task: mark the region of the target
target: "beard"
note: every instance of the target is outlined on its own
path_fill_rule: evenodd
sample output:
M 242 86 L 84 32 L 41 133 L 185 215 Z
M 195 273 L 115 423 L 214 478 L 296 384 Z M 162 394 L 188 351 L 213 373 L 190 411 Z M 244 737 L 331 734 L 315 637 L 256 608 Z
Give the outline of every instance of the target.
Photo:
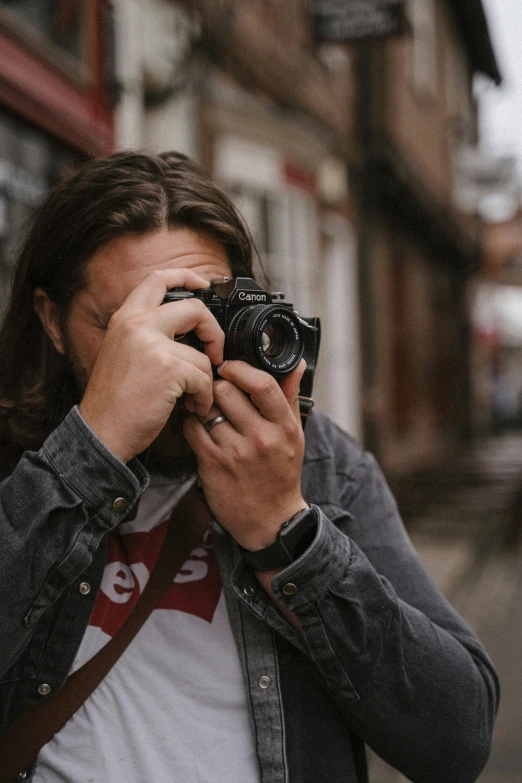
M 152 477 L 157 477 L 171 482 L 181 483 L 196 476 L 198 471 L 197 459 L 184 436 L 183 431 L 183 423 L 188 414 L 182 397 L 177 403 L 164 427 L 147 449 L 137 456 L 145 468 Z M 82 364 L 66 329 L 62 329 L 62 335 L 66 368 L 73 379 L 75 403 L 80 403 L 88 383 L 89 376 Z
M 194 477 L 198 471 L 198 465 L 196 456 L 183 435 L 183 422 L 188 415 L 193 415 L 188 413 L 181 398 L 177 403 L 164 427 L 145 452 L 137 456 L 151 475 L 180 483 Z

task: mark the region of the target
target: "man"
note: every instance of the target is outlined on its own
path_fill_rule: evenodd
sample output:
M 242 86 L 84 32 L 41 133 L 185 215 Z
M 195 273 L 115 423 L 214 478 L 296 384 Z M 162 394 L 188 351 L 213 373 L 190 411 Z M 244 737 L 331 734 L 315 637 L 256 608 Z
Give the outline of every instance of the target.
M 166 521 L 196 471 L 215 521 L 143 628 L 97 689 L 19 778 L 44 783 L 126 782 L 313 783 L 367 780 L 364 742 L 417 783 L 472 783 L 488 757 L 498 686 L 491 664 L 477 640 L 434 587 L 409 544 L 388 488 L 373 459 L 320 413 L 310 417 L 304 442 L 297 401 L 303 363 L 281 382 L 241 361 L 223 362 L 224 334 L 208 309 L 194 300 L 160 305 L 168 288 L 205 288 L 213 278 L 252 274 L 251 242 L 231 202 L 185 157 L 172 153 L 156 156 L 123 153 L 86 164 L 57 187 L 40 210 L 19 259 L 0 346 L 0 440 L 7 476 L 0 488 L 2 622 L 0 704 L 4 729 L 29 706 L 47 699 L 118 630 L 144 588 L 157 556 Z M 286 565 L 256 571 L 256 555 L 271 551 L 283 524 L 302 512 L 308 526 Z M 205 354 L 172 338 L 193 329 L 204 344 Z M 128 513 L 142 497 L 135 520 Z

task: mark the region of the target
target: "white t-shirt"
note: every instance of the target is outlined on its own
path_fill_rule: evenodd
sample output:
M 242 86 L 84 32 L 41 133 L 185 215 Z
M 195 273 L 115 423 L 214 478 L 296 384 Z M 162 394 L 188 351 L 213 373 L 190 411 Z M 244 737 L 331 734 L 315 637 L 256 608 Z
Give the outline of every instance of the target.
M 194 549 L 163 599 L 109 674 L 69 722 L 40 753 L 34 781 L 38 783 L 255 783 L 260 779 L 248 709 L 246 692 L 238 655 L 228 619 L 219 573 L 209 530 L 199 546 Z M 158 482 L 147 489 L 142 497 L 137 518 L 122 525 L 109 536 L 108 556 L 100 591 L 72 670 L 79 668 L 97 652 L 121 626 L 144 587 L 157 558 L 172 509 L 184 488 Z

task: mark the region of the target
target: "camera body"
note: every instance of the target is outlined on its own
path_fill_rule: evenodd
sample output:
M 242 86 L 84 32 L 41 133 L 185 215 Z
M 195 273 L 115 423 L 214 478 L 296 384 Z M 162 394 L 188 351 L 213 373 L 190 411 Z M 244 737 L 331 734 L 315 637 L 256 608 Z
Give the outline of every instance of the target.
M 225 358 L 242 360 L 277 377 L 284 377 L 295 369 L 304 355 L 307 362 L 307 374 L 312 382 L 319 345 L 319 318 L 302 318 L 284 298 L 284 294 L 265 291 L 253 278 L 240 278 L 233 280 L 225 278 L 213 282 L 210 288 L 192 291 L 176 288 L 167 292 L 162 304 L 193 298 L 200 299 L 212 313 L 225 333 Z M 204 347 L 193 331 L 174 338 L 203 352 Z

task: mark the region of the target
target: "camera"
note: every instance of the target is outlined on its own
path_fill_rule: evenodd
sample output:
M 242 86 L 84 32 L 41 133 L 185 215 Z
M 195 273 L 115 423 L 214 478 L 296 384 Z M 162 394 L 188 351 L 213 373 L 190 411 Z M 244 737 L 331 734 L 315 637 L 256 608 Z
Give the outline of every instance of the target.
M 222 278 L 212 282 L 210 288 L 191 291 L 178 287 L 167 292 L 162 304 L 193 298 L 200 299 L 212 313 L 225 333 L 225 358 L 242 360 L 277 377 L 284 377 L 295 369 L 304 355 L 307 365 L 307 386 L 311 389 L 319 345 L 320 328 L 318 318 L 303 318 L 293 308 L 292 304 L 285 301 L 283 293 L 265 291 L 253 278 L 240 277 L 235 279 Z M 192 331 L 174 339 L 203 351 L 203 344 Z

